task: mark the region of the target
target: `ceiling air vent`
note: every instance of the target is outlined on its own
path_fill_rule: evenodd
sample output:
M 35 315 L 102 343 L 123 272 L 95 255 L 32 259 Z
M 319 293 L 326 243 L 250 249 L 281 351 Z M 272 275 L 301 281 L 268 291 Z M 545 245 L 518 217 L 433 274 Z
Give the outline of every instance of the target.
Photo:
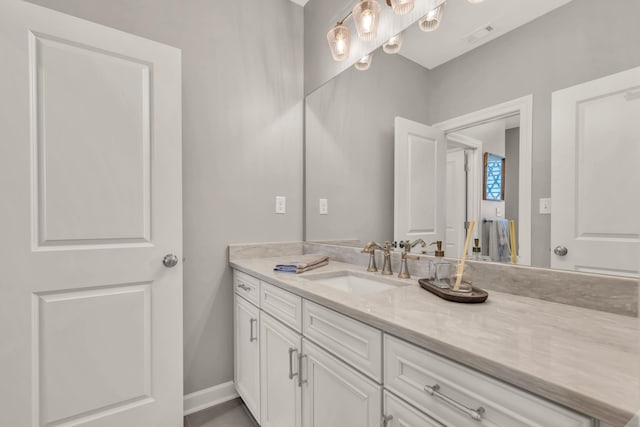
M 486 37 L 492 32 L 495 30 L 493 26 L 489 25 L 486 26 L 476 30 L 469 35 L 465 38 L 468 43 L 473 44 Z

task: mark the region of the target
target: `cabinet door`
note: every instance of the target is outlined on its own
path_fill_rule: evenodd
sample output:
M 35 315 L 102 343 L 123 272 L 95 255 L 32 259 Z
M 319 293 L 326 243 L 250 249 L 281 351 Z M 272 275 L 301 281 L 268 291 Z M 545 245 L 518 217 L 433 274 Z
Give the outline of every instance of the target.
M 380 424 L 384 427 L 441 427 L 444 425 L 429 417 L 387 391 L 385 391 L 383 399 L 384 401 L 384 421 Z
M 303 352 L 301 372 L 303 384 L 302 390 L 303 396 L 303 427 L 311 427 L 346 426 L 353 427 L 379 427 L 381 418 L 381 387 L 323 350 L 303 338 Z
M 234 296 L 235 302 L 234 309 L 234 315 L 235 319 L 234 323 L 235 331 L 234 337 L 235 351 L 235 385 L 236 389 L 255 418 L 260 422 L 260 370 L 259 347 L 259 309 L 236 294 Z
M 300 335 L 264 312 L 261 312 L 260 327 L 261 381 L 261 427 L 300 427 L 302 423 L 301 400 L 301 389 L 298 383 L 299 367 L 298 358 L 301 348 L 301 339 Z

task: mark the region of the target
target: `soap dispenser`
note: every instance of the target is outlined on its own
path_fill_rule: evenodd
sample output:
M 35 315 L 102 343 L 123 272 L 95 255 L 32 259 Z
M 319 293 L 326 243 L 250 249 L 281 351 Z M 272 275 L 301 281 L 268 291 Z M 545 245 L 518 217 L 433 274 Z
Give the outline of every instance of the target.
M 472 249 L 472 259 L 476 261 L 478 261 L 482 260 L 481 249 L 479 245 L 479 239 L 475 237 L 474 242 L 474 246 Z
M 442 248 L 443 241 L 436 241 L 437 249 L 435 252 L 435 260 L 429 260 L 430 268 L 430 278 L 433 284 L 439 288 L 446 289 L 451 287 L 451 277 L 453 269 L 451 263 L 443 259 L 445 254 Z

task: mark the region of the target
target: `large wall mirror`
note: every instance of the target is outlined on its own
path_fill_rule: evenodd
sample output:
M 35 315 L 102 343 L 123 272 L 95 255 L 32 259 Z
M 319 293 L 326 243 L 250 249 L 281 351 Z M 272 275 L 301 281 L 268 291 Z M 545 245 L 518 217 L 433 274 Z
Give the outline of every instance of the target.
M 468 222 L 473 220 L 485 261 L 511 262 L 511 257 L 495 258 L 492 251 L 511 229 L 519 264 L 636 277 L 640 254 L 640 125 L 640 27 L 636 22 L 640 7 L 638 0 L 614 0 L 605 4 L 597 0 L 489 0 L 475 5 L 463 0 L 449 0 L 439 30 L 425 34 L 415 24 L 406 30 L 400 53 L 386 55 L 381 47 L 374 51 L 368 71 L 349 68 L 307 96 L 305 122 L 306 240 L 357 243 L 362 242 L 423 238 L 446 241 L 447 256 L 458 257 Z M 485 152 L 502 159 L 501 200 L 488 200 L 483 194 Z

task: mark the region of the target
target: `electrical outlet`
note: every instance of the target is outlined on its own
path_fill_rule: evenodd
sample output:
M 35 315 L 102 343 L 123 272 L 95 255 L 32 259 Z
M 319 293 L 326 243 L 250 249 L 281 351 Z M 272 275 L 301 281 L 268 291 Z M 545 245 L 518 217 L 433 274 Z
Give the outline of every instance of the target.
M 275 201 L 275 213 L 278 214 L 285 214 L 286 212 L 286 197 L 284 196 L 276 196 Z
M 551 199 L 549 198 L 542 198 L 540 199 L 539 200 L 539 213 L 542 214 L 551 214 Z
M 319 214 L 322 215 L 328 215 L 328 199 L 324 199 L 322 198 L 320 199 L 319 200 Z

